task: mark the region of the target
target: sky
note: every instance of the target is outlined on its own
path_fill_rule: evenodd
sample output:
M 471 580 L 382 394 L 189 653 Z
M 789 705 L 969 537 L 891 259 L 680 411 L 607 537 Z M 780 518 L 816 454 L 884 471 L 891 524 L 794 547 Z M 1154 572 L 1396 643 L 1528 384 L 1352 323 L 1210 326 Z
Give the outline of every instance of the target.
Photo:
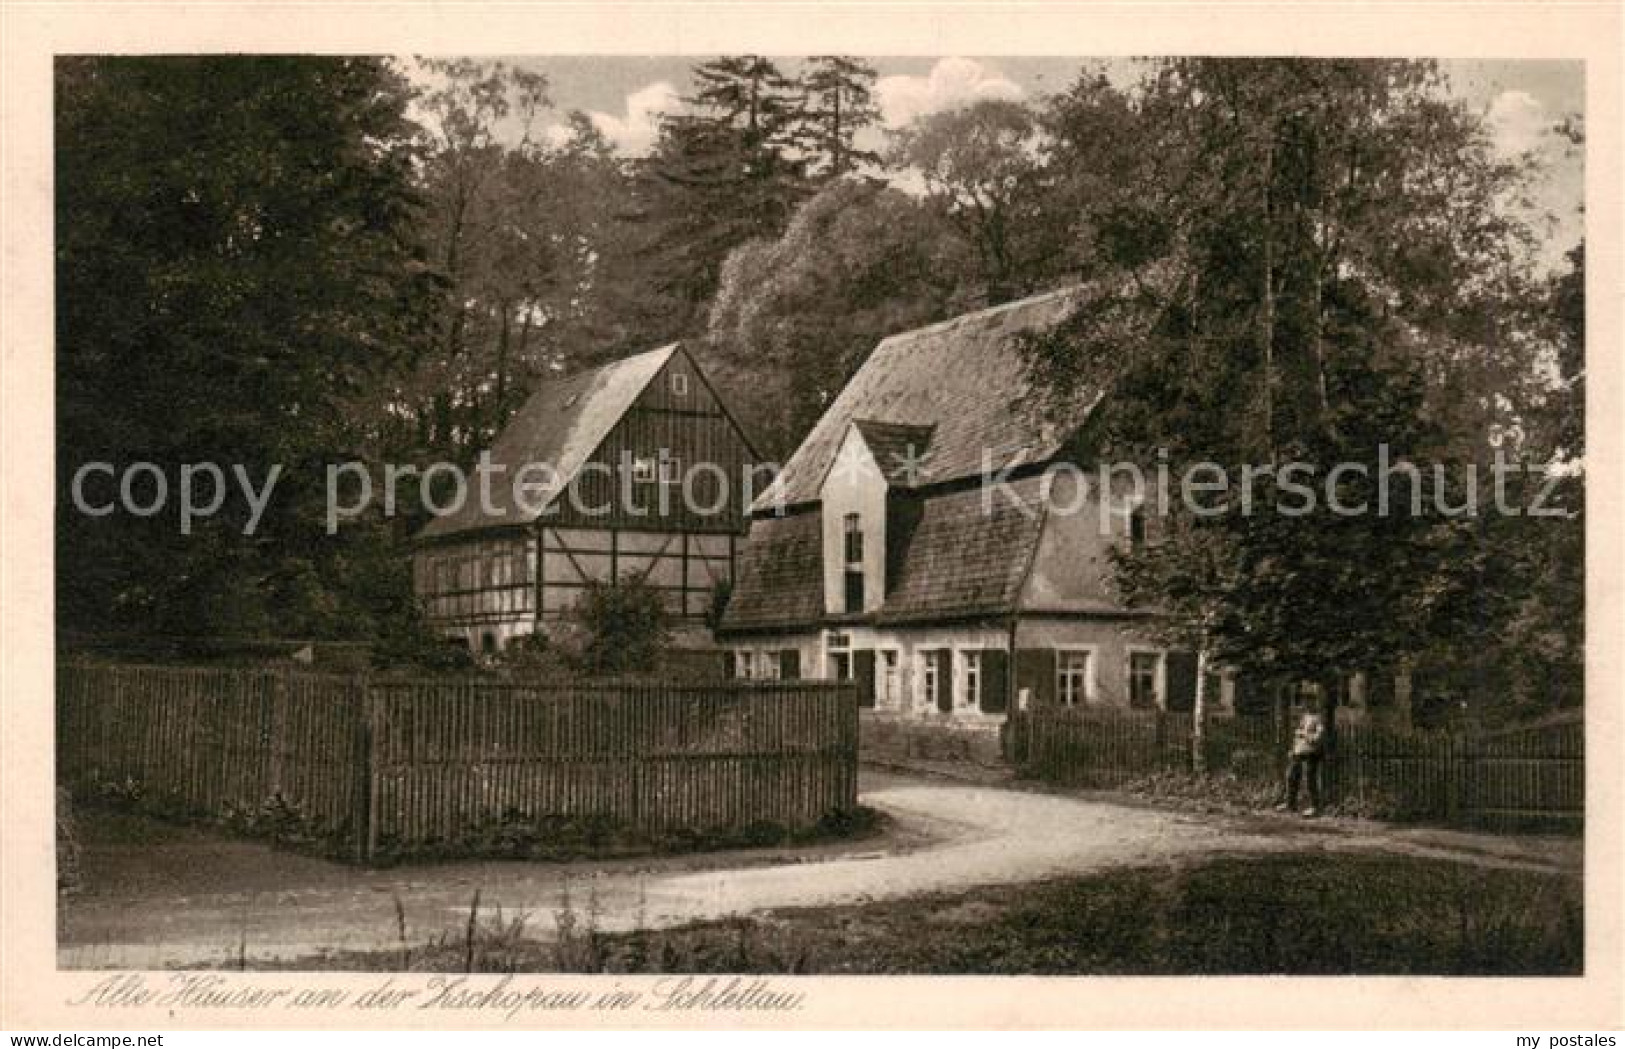
M 1546 172 L 1534 188 L 1531 213 L 1544 236 L 1541 264 L 1554 268 L 1582 234 L 1583 167 L 1581 153 L 1548 129 L 1567 115 L 1584 113 L 1584 66 L 1578 61 L 1505 60 L 1443 60 L 1451 91 L 1472 109 L 1486 115 L 1498 151 L 1510 158 L 1534 149 Z M 689 70 L 706 56 L 492 56 L 549 77 L 552 109 L 543 116 L 539 133 L 556 141 L 566 134 L 564 120 L 572 110 L 583 110 L 624 156 L 645 155 L 654 141 L 660 113 L 676 108 L 688 84 Z M 1136 63 L 1122 58 L 945 56 L 941 57 L 868 57 L 879 74 L 875 93 L 885 127 L 897 128 L 924 114 L 959 107 L 987 97 L 1032 100 L 1067 89 L 1084 67 L 1101 70 L 1116 83 L 1130 83 L 1136 75 Z M 800 64 L 794 58 L 778 59 L 782 69 L 793 76 Z

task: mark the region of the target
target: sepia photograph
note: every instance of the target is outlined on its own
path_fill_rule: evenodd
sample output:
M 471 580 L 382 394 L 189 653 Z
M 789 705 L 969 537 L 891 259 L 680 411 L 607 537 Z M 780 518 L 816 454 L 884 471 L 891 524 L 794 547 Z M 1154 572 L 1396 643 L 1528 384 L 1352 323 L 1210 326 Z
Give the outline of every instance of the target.
M 215 1035 L 440 1040 L 451 1030 L 532 1039 L 543 1031 L 1094 1031 L 1110 1042 L 1388 1029 L 1505 1049 L 1607 1048 L 1625 1022 L 1620 677 L 1608 512 L 1617 502 L 1621 253 L 1621 3 L 1309 5 L 1222 4 L 377 2 L 0 2 L 0 492 L 0 1029 L 13 1045 L 157 1049 Z
M 775 1007 L 763 974 L 1581 976 L 1585 941 L 1585 94 L 1582 62 L 1274 57 L 79 55 L 54 59 L 56 960 L 63 969 L 686 974 L 655 993 Z

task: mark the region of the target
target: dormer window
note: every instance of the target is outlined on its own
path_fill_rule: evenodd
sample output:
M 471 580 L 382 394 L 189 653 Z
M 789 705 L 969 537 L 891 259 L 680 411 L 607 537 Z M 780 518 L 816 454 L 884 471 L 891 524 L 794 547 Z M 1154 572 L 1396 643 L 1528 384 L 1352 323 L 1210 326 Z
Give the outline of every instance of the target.
M 863 566 L 863 537 L 860 514 L 851 513 L 844 515 L 844 530 L 843 611 L 851 615 L 863 611 L 865 595 L 865 580 Z

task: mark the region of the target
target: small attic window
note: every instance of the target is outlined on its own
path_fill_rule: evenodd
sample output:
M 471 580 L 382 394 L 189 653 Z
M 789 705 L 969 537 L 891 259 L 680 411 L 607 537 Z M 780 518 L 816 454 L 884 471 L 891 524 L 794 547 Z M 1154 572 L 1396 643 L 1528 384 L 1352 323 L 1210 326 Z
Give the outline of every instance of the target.
M 656 478 L 657 465 L 655 459 L 647 457 L 636 457 L 632 463 L 632 477 L 635 483 L 653 483 Z
M 673 372 L 670 376 L 670 388 L 673 395 L 681 397 L 687 395 L 689 386 L 688 377 L 685 373 L 679 372 Z

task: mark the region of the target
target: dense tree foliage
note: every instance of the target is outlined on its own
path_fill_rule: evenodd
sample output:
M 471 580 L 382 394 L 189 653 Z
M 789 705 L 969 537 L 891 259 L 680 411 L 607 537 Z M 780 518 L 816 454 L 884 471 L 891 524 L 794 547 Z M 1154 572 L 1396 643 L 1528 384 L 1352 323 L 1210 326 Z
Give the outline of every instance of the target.
M 100 629 L 363 637 L 410 602 L 389 530 L 362 528 L 330 541 L 322 535 L 322 463 L 381 454 L 377 390 L 423 348 L 434 284 L 418 243 L 406 83 L 376 59 L 220 58 L 62 59 L 57 72 L 57 169 L 58 606 L 65 625 Z M 183 535 L 172 512 L 182 463 L 240 464 L 258 487 L 277 463 L 284 471 L 254 535 L 244 535 L 250 512 L 239 497 Z M 121 469 L 140 460 L 165 471 L 172 510 L 151 516 L 80 514 L 69 501 L 69 484 L 81 465 L 101 460 Z M 112 480 L 99 479 L 86 490 L 97 505 L 116 497 Z M 149 475 L 137 490 L 143 505 L 156 494 Z
M 1525 550 L 1510 534 L 1549 529 L 1550 521 L 1498 521 L 1483 501 L 1474 516 L 1447 513 L 1467 497 L 1468 470 L 1485 467 L 1496 446 L 1525 463 L 1543 463 L 1553 454 L 1516 438 L 1543 391 L 1542 339 L 1528 233 L 1497 204 L 1518 189 L 1524 172 L 1494 157 L 1481 121 L 1441 97 L 1436 73 L 1428 63 L 1181 60 L 1162 64 L 1129 105 L 1087 81 L 1058 107 L 1058 127 L 1129 126 L 1123 152 L 1107 151 L 1086 131 L 1061 135 L 1056 160 L 1075 150 L 1092 186 L 1079 225 L 1096 233 L 1104 267 L 1156 277 L 1109 311 L 1092 310 L 1032 348 L 1035 366 L 1062 392 L 1093 384 L 1112 389 L 1096 427 L 1097 451 L 1143 458 L 1154 448 L 1169 451 L 1176 477 L 1199 461 L 1219 464 L 1235 485 L 1244 467 L 1308 463 L 1316 496 L 1312 511 L 1278 475 L 1253 486 L 1250 513 L 1232 499 L 1221 512 L 1176 511 L 1172 541 L 1127 558 L 1121 578 L 1131 597 L 1177 610 L 1173 624 L 1216 661 L 1286 678 L 1331 679 L 1358 669 L 1379 670 L 1445 650 L 1477 653 L 1499 642 L 1527 604 Z M 1377 508 L 1377 481 L 1386 460 L 1423 464 L 1420 486 L 1402 478 L 1393 487 L 1396 512 L 1341 513 L 1334 505 Z M 1416 486 L 1424 490 L 1420 513 L 1407 506 Z M 1479 688 L 1474 702 L 1495 701 L 1496 689 Z M 1133 199 L 1142 194 L 1155 203 L 1150 215 Z
M 942 319 L 976 303 L 962 292 L 961 278 L 972 266 L 964 247 L 924 203 L 875 181 L 847 179 L 834 181 L 799 209 L 781 237 L 749 242 L 728 256 L 711 312 L 709 332 L 717 372 L 728 385 L 753 392 L 740 400 L 739 411 L 766 450 L 787 456 L 874 347 L 888 335 Z

